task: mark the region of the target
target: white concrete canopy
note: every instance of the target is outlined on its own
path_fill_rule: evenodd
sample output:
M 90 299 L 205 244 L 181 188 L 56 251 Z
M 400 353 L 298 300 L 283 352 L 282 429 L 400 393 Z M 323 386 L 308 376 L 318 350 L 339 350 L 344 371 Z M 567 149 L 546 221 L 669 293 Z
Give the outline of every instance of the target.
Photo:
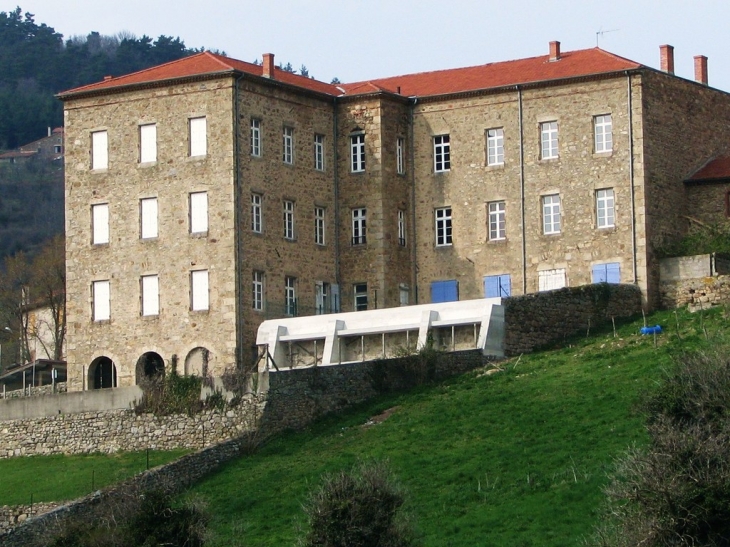
M 504 310 L 499 297 L 472 300 L 303 317 L 277 319 L 264 321 L 258 329 L 257 340 L 261 355 L 267 357 L 259 360 L 259 371 L 265 371 L 272 365 L 277 369 L 336 364 L 392 357 L 423 348 L 430 342 L 442 351 L 454 351 L 479 348 L 485 355 L 504 356 Z M 359 347 L 352 348 L 359 341 Z

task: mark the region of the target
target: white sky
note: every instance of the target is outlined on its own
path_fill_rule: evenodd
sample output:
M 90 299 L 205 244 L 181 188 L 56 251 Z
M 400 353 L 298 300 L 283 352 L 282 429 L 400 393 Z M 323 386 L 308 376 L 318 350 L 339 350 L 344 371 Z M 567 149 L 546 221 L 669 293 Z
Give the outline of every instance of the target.
M 710 86 L 730 91 L 730 60 L 726 55 L 730 4 L 729 0 L 500 0 L 205 0 L 16 0 L 24 12 L 35 13 L 35 22 L 49 25 L 66 37 L 95 31 L 111 35 L 123 30 L 139 35 L 180 37 L 187 46 L 223 50 L 232 57 L 251 62 L 265 52 L 275 53 L 277 62 L 290 62 L 297 70 L 304 63 L 314 77 L 328 82 L 335 76 L 345 82 L 446 68 L 452 68 L 547 54 L 550 40 L 559 40 L 563 51 L 595 47 L 598 30 L 608 31 L 597 38 L 601 48 L 658 69 L 660 44 L 675 45 L 675 74 L 693 80 L 693 55 L 707 55 Z M 0 12 L 13 10 L 16 2 L 0 8 Z

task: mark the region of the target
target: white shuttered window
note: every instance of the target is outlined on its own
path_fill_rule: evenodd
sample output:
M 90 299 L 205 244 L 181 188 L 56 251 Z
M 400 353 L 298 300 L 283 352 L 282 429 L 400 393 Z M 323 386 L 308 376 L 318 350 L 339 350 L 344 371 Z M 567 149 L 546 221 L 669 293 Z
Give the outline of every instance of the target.
M 208 201 L 207 192 L 196 192 L 190 194 L 190 232 L 194 234 L 199 233 L 206 233 L 208 230 Z
M 194 311 L 203 311 L 209 309 L 209 286 L 208 271 L 206 270 L 191 271 L 191 309 Z
M 158 238 L 158 207 L 157 198 L 146 198 L 140 200 L 141 239 Z
M 155 316 L 159 315 L 159 279 L 157 275 L 150 275 L 141 277 L 142 307 L 142 316 Z
M 109 208 L 108 204 L 97 204 L 92 206 L 92 243 L 95 245 L 109 243 Z
M 200 156 L 205 156 L 207 152 L 207 134 L 206 117 L 200 117 L 198 118 L 191 118 L 189 121 L 189 139 L 190 155 L 191 157 Z
M 157 162 L 156 124 L 148 124 L 146 125 L 141 125 L 139 129 L 140 131 L 140 163 Z
M 92 286 L 93 314 L 93 321 L 104 321 L 110 319 L 110 284 L 108 280 L 104 280 L 102 281 L 95 281 Z
M 91 169 L 95 170 L 108 168 L 108 136 L 107 131 L 97 131 L 91 133 Z

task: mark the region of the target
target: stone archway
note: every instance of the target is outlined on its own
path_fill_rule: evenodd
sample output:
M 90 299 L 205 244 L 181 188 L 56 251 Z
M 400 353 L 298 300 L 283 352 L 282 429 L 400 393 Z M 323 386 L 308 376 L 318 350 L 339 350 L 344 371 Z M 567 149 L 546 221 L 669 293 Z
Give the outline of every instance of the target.
M 164 360 L 157 352 L 146 352 L 139 357 L 136 364 L 136 384 L 139 385 L 146 380 L 152 380 L 164 377 L 165 371 Z
M 88 385 L 89 389 L 104 389 L 117 387 L 117 371 L 114 363 L 109 357 L 101 356 L 92 361 L 89 367 L 88 378 Z
M 205 377 L 208 373 L 208 365 L 210 358 L 210 352 L 207 348 L 201 347 L 196 347 L 189 352 L 185 359 L 184 368 L 184 374 L 188 376 L 195 375 L 201 377 Z

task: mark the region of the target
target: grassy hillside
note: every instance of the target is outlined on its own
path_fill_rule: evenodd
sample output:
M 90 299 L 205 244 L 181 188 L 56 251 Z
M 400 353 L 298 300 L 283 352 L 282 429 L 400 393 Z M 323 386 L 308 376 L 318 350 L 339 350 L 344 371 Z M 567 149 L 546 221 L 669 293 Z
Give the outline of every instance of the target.
M 518 357 L 503 364 L 504 372 L 487 376 L 483 370 L 405 395 L 387 397 L 316 425 L 307 431 L 287 434 L 266 445 L 257 455 L 241 458 L 194 488 L 192 494 L 208 503 L 217 537 L 214 545 L 294 546 L 298 528 L 304 524 L 301 504 L 324 472 L 346 468 L 361 458 L 386 458 L 410 494 L 410 511 L 427 546 L 556 546 L 579 545 L 596 523 L 604 485 L 614 457 L 632 443 L 645 442 L 641 418 L 632 409 L 640 394 L 660 382 L 674 353 L 699 348 L 724 336 L 725 321 L 722 309 L 703 314 L 663 312 L 649 318 L 650 324 L 663 323 L 666 332 L 656 339 L 637 334 L 642 320 L 620 326 L 616 337 L 610 331 L 568 342 L 565 348 Z M 367 421 L 387 411 L 388 418 L 371 426 Z

